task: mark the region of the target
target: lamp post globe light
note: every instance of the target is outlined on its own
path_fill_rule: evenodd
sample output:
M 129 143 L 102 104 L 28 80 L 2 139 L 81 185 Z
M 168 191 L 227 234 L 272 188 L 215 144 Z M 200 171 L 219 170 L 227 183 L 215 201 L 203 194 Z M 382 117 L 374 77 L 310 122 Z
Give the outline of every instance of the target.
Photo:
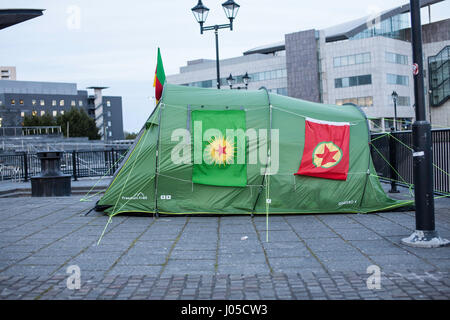
M 222 4 L 222 6 L 226 16 L 229 20 L 229 24 L 225 24 L 208 26 L 204 26 L 209 12 L 209 8 L 204 5 L 201 0 L 199 0 L 196 6 L 191 9 L 196 20 L 200 26 L 200 32 L 202 35 L 204 31 L 213 30 L 215 31 L 216 57 L 217 88 L 220 89 L 220 75 L 219 60 L 218 37 L 218 29 L 228 29 L 233 30 L 233 22 L 241 6 L 232 0 L 228 0 Z
M 244 76 L 242 78 L 243 82 L 245 86 L 245 87 L 238 86 L 238 87 L 233 88 L 233 85 L 235 81 L 235 77 L 234 79 L 231 73 L 230 73 L 229 77 L 225 79 L 227 80 L 227 82 L 230 87 L 230 89 L 246 89 L 247 91 L 248 87 L 249 81 L 251 78 L 248 74 L 248 72 L 246 72 Z
M 397 131 L 397 103 L 398 95 L 396 91 L 393 91 L 391 95 L 393 100 L 394 106 L 394 126 L 393 126 L 395 131 Z
M 249 81 L 251 77 L 250 78 L 247 71 L 243 77 L 243 81 L 247 90 L 249 82 Z
M 228 84 L 230 88 L 231 90 L 235 79 L 233 77 L 231 73 L 230 73 L 229 77 L 226 79 Z

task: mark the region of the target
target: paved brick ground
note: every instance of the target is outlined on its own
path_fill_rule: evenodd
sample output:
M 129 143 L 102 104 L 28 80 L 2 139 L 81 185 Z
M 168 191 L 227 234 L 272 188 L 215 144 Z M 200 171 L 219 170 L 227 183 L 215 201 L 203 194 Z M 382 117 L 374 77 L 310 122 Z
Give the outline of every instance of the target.
M 414 228 L 414 212 L 366 214 L 334 214 L 269 216 L 268 239 L 266 243 L 266 216 L 181 217 L 115 216 L 99 246 L 96 244 L 108 218 L 96 212 L 83 216 L 96 202 L 80 202 L 81 197 L 74 196 L 63 198 L 0 198 L 0 299 L 129 299 L 393 299 L 450 299 L 450 248 L 422 249 L 407 247 L 400 244 L 400 238 L 410 235 Z M 436 203 L 436 223 L 442 237 L 450 238 L 450 199 L 438 199 Z M 78 265 L 81 270 L 81 290 L 70 290 L 66 288 L 67 268 L 71 265 Z M 382 272 L 381 289 L 369 290 L 365 282 L 370 275 L 366 271 L 369 265 L 378 265 Z

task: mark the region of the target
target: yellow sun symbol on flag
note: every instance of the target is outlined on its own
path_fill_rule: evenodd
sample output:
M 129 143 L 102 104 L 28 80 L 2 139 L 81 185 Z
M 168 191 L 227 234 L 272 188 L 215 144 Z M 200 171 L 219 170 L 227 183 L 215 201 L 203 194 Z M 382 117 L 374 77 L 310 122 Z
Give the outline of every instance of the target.
M 207 162 L 210 163 L 218 164 L 219 166 L 223 164 L 224 165 L 233 163 L 234 152 L 235 152 L 234 148 L 234 144 L 232 140 L 221 137 L 215 137 L 210 140 L 208 145 L 205 149 L 205 154 Z

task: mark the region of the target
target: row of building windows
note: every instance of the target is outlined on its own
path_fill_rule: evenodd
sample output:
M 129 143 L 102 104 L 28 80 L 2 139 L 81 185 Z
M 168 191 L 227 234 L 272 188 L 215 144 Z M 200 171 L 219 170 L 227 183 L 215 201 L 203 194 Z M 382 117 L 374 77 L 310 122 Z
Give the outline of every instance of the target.
M 371 75 L 358 75 L 360 76 L 355 76 L 340 78 L 335 79 L 335 88 L 343 88 L 356 86 L 367 85 L 372 83 Z M 408 76 L 392 74 L 387 74 L 387 84 L 409 86 L 409 78 Z
M 336 105 L 343 105 L 349 103 L 356 104 L 354 105 L 368 107 L 373 106 L 373 98 L 372 96 L 368 96 L 366 97 L 360 97 L 350 98 L 340 99 L 336 99 Z
M 370 63 L 371 61 L 371 56 L 370 52 L 366 52 L 368 53 L 363 53 L 344 56 L 336 57 L 333 60 L 333 64 L 336 69 L 336 67 L 340 67 L 358 64 Z
M 42 106 L 46 106 L 45 101 L 44 99 L 40 99 L 39 101 L 39 105 Z M 59 106 L 65 106 L 65 101 L 66 100 L 63 99 L 59 100 Z M 35 106 L 38 104 L 38 101 L 36 99 L 32 99 L 31 103 L 34 107 Z M 51 105 L 53 106 L 57 106 L 58 104 L 57 100 L 52 100 Z M 76 100 L 71 100 L 70 103 L 71 106 L 75 107 L 76 105 Z M 11 99 L 11 105 L 16 105 L 17 102 L 16 99 Z M 23 99 L 19 99 L 18 102 L 19 105 L 24 105 L 24 101 Z M 78 101 L 78 106 L 82 107 L 83 105 L 83 101 L 81 100 Z
M 286 96 L 288 95 L 287 88 L 285 87 L 283 88 L 277 88 L 267 90 L 270 92 L 276 93 L 280 95 L 284 95 Z
M 349 103 L 350 103 L 354 104 L 358 106 L 369 107 L 373 106 L 373 98 L 372 96 L 369 96 L 365 97 L 356 97 L 352 98 L 336 99 L 336 105 L 343 105 Z M 397 101 L 397 106 L 410 106 L 410 97 L 408 96 L 398 96 Z M 387 101 L 388 105 L 393 105 L 392 95 L 388 95 L 387 97 Z
M 366 28 L 354 36 L 350 38 L 351 40 L 358 39 L 368 38 L 372 37 L 381 36 L 402 40 L 406 40 L 406 29 L 410 27 L 410 15 L 408 11 L 407 13 L 399 14 L 383 20 L 377 22 L 376 20 L 368 22 Z
M 392 74 L 387 74 L 387 83 L 390 84 L 397 85 L 401 85 L 408 86 L 409 84 L 409 77 L 407 76 Z
M 41 116 L 45 115 L 47 111 L 43 110 L 38 111 L 35 110 L 31 111 L 31 113 L 32 116 L 37 116 L 38 114 Z M 51 111 L 52 116 L 55 117 L 58 115 L 58 111 L 56 110 L 52 110 L 54 111 Z M 23 111 L 21 113 L 21 117 L 25 117 L 25 116 L 27 112 Z M 106 114 L 107 117 L 111 117 L 111 112 L 109 111 L 107 111 Z M 60 110 L 59 112 L 62 116 L 64 114 L 64 110 Z
M 385 61 L 391 63 L 401 64 L 406 65 L 408 64 L 408 56 L 400 54 L 390 52 L 386 52 L 385 55 Z
M 397 103 L 396 101 L 397 106 L 410 106 L 410 97 L 408 96 L 398 96 L 397 99 Z M 387 97 L 388 101 L 387 99 L 389 105 L 394 105 L 393 100 L 391 95 L 388 95 Z
M 277 69 L 279 70 L 275 70 L 260 72 L 249 74 L 250 77 L 250 81 L 254 82 L 259 81 L 271 80 L 275 79 L 286 78 L 287 76 L 287 70 L 285 69 Z
M 340 88 L 351 87 L 356 86 L 367 85 L 372 83 L 371 75 L 367 75 L 363 75 L 355 76 L 340 78 L 335 79 L 335 88 Z
M 371 56 L 370 52 L 366 52 L 368 53 L 363 53 L 343 56 L 335 57 L 333 59 L 333 64 L 335 68 L 340 67 L 349 66 L 358 64 L 371 63 Z M 408 56 L 400 54 L 389 52 L 385 52 L 385 61 L 389 63 L 393 63 L 407 65 L 408 63 Z
M 287 69 L 278 69 L 276 70 L 266 71 L 254 73 L 249 74 L 250 82 L 254 82 L 261 81 L 278 79 L 287 77 Z M 211 88 L 211 87 L 215 86 L 216 80 L 203 80 L 205 81 L 200 81 L 183 84 L 183 85 L 188 86 L 207 88 Z M 237 84 L 242 84 L 244 75 L 233 76 Z M 221 78 L 221 85 L 225 86 L 229 85 L 226 78 Z
M 65 102 L 66 103 L 64 99 L 59 100 L 59 102 L 56 100 L 52 100 L 51 105 L 52 106 L 57 106 L 59 103 L 59 106 L 65 106 Z M 24 100 L 19 98 L 18 102 L 16 99 L 10 99 L 11 105 L 16 105 L 17 103 L 20 105 L 24 105 Z M 73 107 L 77 106 L 76 100 L 71 100 L 69 105 Z M 45 106 L 46 104 L 44 99 L 40 99 L 39 101 L 39 105 L 41 106 Z M 34 106 L 38 105 L 38 101 L 36 99 L 32 99 L 32 100 L 31 104 Z M 78 104 L 79 107 L 83 107 L 83 101 L 79 99 Z M 111 101 L 107 100 L 109 101 L 106 101 L 106 106 L 110 107 L 111 105 Z M 2 101 L 0 101 L 0 105 L 4 105 Z

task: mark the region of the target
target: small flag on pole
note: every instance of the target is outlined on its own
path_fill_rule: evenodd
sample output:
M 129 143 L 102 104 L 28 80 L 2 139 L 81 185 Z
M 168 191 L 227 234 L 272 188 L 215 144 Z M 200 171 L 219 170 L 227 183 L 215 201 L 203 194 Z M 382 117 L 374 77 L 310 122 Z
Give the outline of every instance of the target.
M 161 98 L 163 89 L 163 86 L 165 82 L 165 74 L 163 65 L 160 52 L 160 48 L 158 48 L 157 60 L 157 64 L 155 72 L 154 82 L 153 87 L 155 87 L 155 95 L 156 103 L 158 103 Z

